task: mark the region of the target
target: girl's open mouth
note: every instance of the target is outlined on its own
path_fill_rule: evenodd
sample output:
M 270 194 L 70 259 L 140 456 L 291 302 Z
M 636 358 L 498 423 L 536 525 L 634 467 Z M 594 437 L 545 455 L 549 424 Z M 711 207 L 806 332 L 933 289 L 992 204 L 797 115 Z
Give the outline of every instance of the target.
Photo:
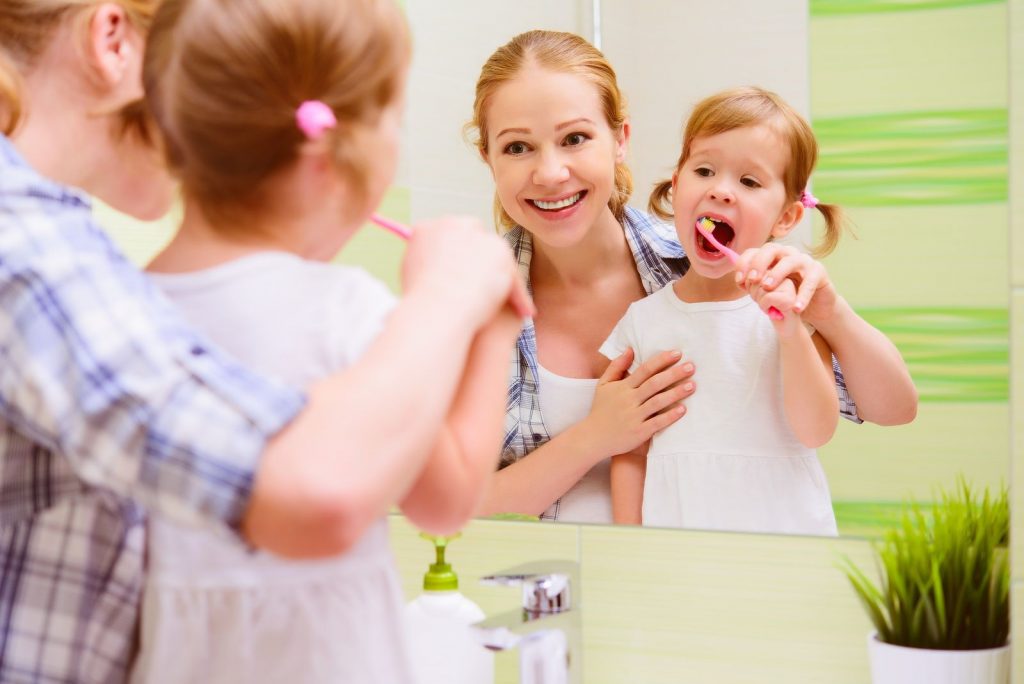
M 732 227 L 726 221 L 708 216 L 698 220 L 706 219 L 712 222 L 714 226 L 712 233 L 715 239 L 725 247 L 730 247 L 731 243 L 735 237 L 735 233 Z M 695 228 L 695 242 L 699 249 L 711 255 L 717 255 L 721 254 L 718 248 L 711 244 L 700 231 Z

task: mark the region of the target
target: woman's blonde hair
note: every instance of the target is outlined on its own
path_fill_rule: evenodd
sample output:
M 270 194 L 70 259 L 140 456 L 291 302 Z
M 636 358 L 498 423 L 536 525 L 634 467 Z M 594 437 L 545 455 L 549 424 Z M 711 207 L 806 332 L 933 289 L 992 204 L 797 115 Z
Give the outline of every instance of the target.
M 715 135 L 746 126 L 769 125 L 789 147 L 789 161 L 784 171 L 783 180 L 788 202 L 800 200 L 816 164 L 818 153 L 818 145 L 812 130 L 806 119 L 775 93 L 758 87 L 749 86 L 726 90 L 706 98 L 697 104 L 687 121 L 683 138 L 683 146 L 676 168 L 678 172 L 688 159 L 695 139 Z M 819 203 L 815 206 L 823 214 L 826 228 L 822 243 L 812 250 L 818 258 L 833 251 L 838 242 L 844 222 L 843 213 L 839 205 Z M 664 219 L 672 219 L 671 198 L 672 181 L 669 179 L 656 184 L 649 200 L 649 211 Z
M 571 33 L 541 30 L 533 30 L 516 36 L 495 51 L 485 63 L 478 78 L 472 120 L 466 125 L 467 133 L 476 131 L 474 143 L 484 157 L 488 152 L 487 110 L 490 99 L 500 86 L 512 79 L 530 63 L 553 71 L 580 75 L 595 85 L 600 95 L 607 123 L 616 134 L 622 131 L 627 117 L 625 100 L 618 86 L 614 70 L 601 52 L 582 37 Z M 615 165 L 615 188 L 608 205 L 616 219 L 621 221 L 633 187 L 631 172 L 624 162 Z M 507 230 L 516 224 L 495 196 L 495 217 L 497 222 Z
M 23 74 L 29 72 L 49 45 L 58 27 L 65 21 L 75 21 L 81 27 L 76 36 L 84 44 L 87 34 L 87 28 L 95 10 L 102 4 L 104 0 L 3 0 L 0 4 L 0 132 L 6 135 L 12 134 L 23 118 Z M 124 9 L 129 21 L 144 35 L 148 30 L 154 14 L 159 4 L 159 0 L 116 0 Z M 147 133 L 143 111 L 139 101 L 124 106 L 122 113 L 126 130 L 133 124 L 140 124 L 140 132 Z
M 151 109 L 164 138 L 169 166 L 181 179 L 184 191 L 215 225 L 254 217 L 266 210 L 265 181 L 295 161 L 306 138 L 296 124 L 296 111 L 303 101 L 319 100 L 332 110 L 339 123 L 322 137 L 332 152 L 334 164 L 360 190 L 364 187 L 370 151 L 364 141 L 378 123 L 382 111 L 399 97 L 410 55 L 408 32 L 402 12 L 389 0 L 165 0 L 153 22 L 144 63 L 143 78 Z

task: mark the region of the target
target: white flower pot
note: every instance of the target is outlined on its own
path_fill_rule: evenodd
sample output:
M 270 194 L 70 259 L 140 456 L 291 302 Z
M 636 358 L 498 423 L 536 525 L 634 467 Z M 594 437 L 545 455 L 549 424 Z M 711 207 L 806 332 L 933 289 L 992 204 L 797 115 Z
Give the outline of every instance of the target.
M 872 684 L 1008 684 L 1010 668 L 1010 645 L 990 649 L 961 651 L 912 648 L 889 644 L 878 640 L 876 631 L 868 635 L 868 645 Z

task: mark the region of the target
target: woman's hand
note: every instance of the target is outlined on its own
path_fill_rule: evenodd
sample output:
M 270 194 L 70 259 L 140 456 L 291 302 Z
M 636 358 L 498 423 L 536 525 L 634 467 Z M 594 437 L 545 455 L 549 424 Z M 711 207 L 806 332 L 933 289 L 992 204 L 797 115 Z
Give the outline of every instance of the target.
M 626 375 L 634 357 L 633 349 L 629 349 L 612 361 L 599 379 L 590 413 L 583 421 L 588 437 L 604 457 L 631 451 L 643 444 L 657 432 L 672 424 L 684 415 L 686 410 L 682 401 L 693 394 L 695 387 L 693 380 L 694 368 L 691 362 L 679 363 L 682 354 L 677 351 L 661 352 L 639 366 L 633 374 Z
M 766 292 L 771 292 L 788 279 L 796 286 L 796 297 L 792 307 L 808 323 L 817 328 L 824 327 L 837 310 L 838 296 L 823 264 L 812 257 L 793 247 L 774 243 L 769 243 L 762 247 L 744 251 L 736 265 L 736 282 L 748 292 L 754 286 L 758 286 Z

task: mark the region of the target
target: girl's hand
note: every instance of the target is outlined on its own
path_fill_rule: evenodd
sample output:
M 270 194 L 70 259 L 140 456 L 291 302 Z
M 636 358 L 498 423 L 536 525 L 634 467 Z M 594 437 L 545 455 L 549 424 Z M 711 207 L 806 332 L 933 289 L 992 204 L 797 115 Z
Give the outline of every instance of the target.
M 797 288 L 792 310 L 801 314 L 802 318 L 815 327 L 822 327 L 837 310 L 838 296 L 825 268 L 819 261 L 793 247 L 770 242 L 761 248 L 745 250 L 736 264 L 736 283 L 748 291 L 756 284 L 769 293 L 787 280 L 793 281 Z
M 465 314 L 471 325 L 478 326 L 490 319 L 506 301 L 521 318 L 534 315 L 534 307 L 507 244 L 502 238 L 485 230 L 479 220 L 471 217 L 459 216 L 443 218 L 417 224 L 409 241 L 402 267 L 403 290 L 408 294 L 416 293 L 451 304 L 452 315 Z
M 657 432 L 672 424 L 684 415 L 685 407 L 681 402 L 694 393 L 695 385 L 692 379 L 694 368 L 692 363 L 678 363 L 682 355 L 678 352 L 661 352 L 644 363 L 631 375 L 625 375 L 634 358 L 633 350 L 629 349 L 611 362 L 599 379 L 590 413 L 584 421 L 586 433 L 600 452 L 607 456 L 629 452 L 641 446 Z
M 749 286 L 748 291 L 751 297 L 758 305 L 761 310 L 767 315 L 770 308 L 775 307 L 782 315 L 782 319 L 770 318 L 778 336 L 785 338 L 797 333 L 803 326 L 801 315 L 794 308 L 797 298 L 798 291 L 793 280 L 787 278 L 777 285 L 770 291 L 758 284 Z

